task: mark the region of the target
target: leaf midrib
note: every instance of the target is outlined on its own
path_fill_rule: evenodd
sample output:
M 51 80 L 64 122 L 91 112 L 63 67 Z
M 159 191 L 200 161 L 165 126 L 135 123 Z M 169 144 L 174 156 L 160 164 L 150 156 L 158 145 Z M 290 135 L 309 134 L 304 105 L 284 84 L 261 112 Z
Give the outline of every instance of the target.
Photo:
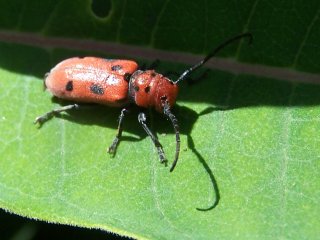
M 174 58 L 174 62 L 191 65 L 201 60 L 204 56 L 187 53 L 166 51 L 162 50 L 122 44 L 110 42 L 105 42 L 90 40 L 82 40 L 67 38 L 58 38 L 46 37 L 32 33 L 21 33 L 6 31 L 0 31 L 0 41 L 5 42 L 21 44 L 38 47 L 47 48 L 60 48 L 104 53 L 108 53 L 108 55 L 117 55 L 128 56 L 128 58 L 135 59 L 139 58 L 151 61 L 158 59 L 161 61 L 172 61 Z M 235 74 L 245 74 L 273 79 L 283 80 L 297 82 L 320 84 L 320 74 L 297 71 L 293 69 L 246 63 L 238 62 L 234 60 L 221 58 L 213 58 L 212 60 L 206 63 L 205 67 L 211 69 L 226 71 Z

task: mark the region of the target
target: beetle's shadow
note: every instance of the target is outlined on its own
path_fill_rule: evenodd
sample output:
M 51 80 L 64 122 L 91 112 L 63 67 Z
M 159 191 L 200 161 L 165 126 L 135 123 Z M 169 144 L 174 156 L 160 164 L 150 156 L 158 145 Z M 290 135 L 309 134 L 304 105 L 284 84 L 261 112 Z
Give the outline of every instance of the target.
M 179 121 L 180 133 L 187 136 L 188 142 L 188 147 L 194 154 L 194 155 L 202 165 L 206 172 L 210 180 L 215 197 L 212 205 L 207 208 L 197 208 L 197 210 L 204 211 L 210 210 L 218 205 L 220 198 L 219 188 L 215 177 L 206 160 L 205 160 L 197 149 L 192 138 L 192 132 L 193 126 L 200 116 L 216 111 L 220 111 L 222 109 L 210 107 L 207 108 L 199 114 L 192 110 L 186 107 L 176 105 L 173 111 Z M 59 114 L 54 117 L 60 118 L 83 125 L 97 125 L 102 127 L 115 129 L 115 135 L 118 124 L 117 120 L 119 117 L 121 109 L 117 108 L 112 108 L 100 105 L 92 104 L 80 105 L 80 108 L 76 110 L 71 110 L 66 113 Z M 147 135 L 139 124 L 137 118 L 138 114 L 142 110 L 135 107 L 132 107 L 126 115 L 123 124 L 124 133 L 121 139 L 120 143 L 126 141 L 140 141 L 147 136 Z M 146 110 L 148 124 L 156 135 L 164 133 L 173 132 L 171 122 L 166 119 L 164 115 L 150 110 L 151 111 Z M 53 96 L 52 101 L 64 105 L 68 105 L 68 102 L 59 99 Z M 126 136 L 125 132 L 131 133 L 139 137 Z M 150 125 L 153 119 L 157 119 L 156 123 Z

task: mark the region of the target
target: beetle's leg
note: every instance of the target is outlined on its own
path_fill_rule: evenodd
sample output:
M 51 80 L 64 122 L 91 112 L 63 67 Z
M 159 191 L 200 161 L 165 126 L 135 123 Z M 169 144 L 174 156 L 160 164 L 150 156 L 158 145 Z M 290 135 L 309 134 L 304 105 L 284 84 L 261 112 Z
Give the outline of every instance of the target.
M 168 78 L 171 79 L 171 76 L 175 76 L 176 77 L 180 75 L 180 74 L 174 71 L 166 71 L 163 75 Z
M 151 131 L 146 124 L 146 117 L 145 113 L 141 112 L 140 114 L 139 112 L 138 119 L 139 123 L 140 123 L 145 131 L 150 137 L 154 144 L 157 149 L 160 160 L 161 163 L 165 163 L 166 165 L 166 160 L 165 156 L 161 143 L 159 141 Z
M 108 149 L 108 153 L 114 154 L 118 145 L 120 138 L 122 134 L 123 129 L 122 126 L 125 115 L 128 111 L 126 108 L 123 108 L 121 111 L 119 118 L 117 132 L 116 137 L 114 139 L 112 144 L 111 145 Z
M 160 62 L 160 61 L 161 60 L 157 59 L 153 61 L 150 65 L 146 67 L 146 70 L 152 70 L 159 66 Z
M 170 169 L 170 171 L 171 173 L 174 169 L 176 165 L 179 158 L 180 148 L 180 137 L 178 121 L 174 114 L 171 112 L 169 103 L 168 102 L 166 98 L 163 99 L 163 109 L 164 113 L 171 121 L 175 132 L 176 138 L 176 147 L 175 158 Z
M 57 114 L 63 112 L 75 109 L 79 109 L 80 106 L 77 104 L 72 104 L 70 105 L 64 106 L 60 108 L 56 109 L 55 109 L 40 116 L 35 119 L 34 124 L 39 123 L 40 125 L 44 123 L 46 121 L 53 117 Z
M 160 62 L 160 61 L 161 60 L 157 59 L 155 60 L 152 62 L 151 62 L 149 66 L 145 63 L 140 66 L 139 69 L 140 70 L 144 71 L 148 70 L 152 70 L 158 66 Z

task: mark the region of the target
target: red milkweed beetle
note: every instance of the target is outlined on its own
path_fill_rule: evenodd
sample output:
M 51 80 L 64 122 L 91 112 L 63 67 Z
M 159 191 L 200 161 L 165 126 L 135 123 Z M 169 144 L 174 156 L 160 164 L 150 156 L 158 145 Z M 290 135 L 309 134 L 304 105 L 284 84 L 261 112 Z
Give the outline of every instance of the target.
M 154 108 L 159 112 L 163 112 L 170 120 L 173 126 L 176 137 L 176 146 L 175 157 L 169 172 L 174 170 L 179 157 L 180 147 L 180 138 L 178 122 L 171 109 L 175 103 L 178 92 L 178 82 L 184 80 L 194 71 L 200 67 L 226 46 L 235 41 L 245 37 L 249 37 L 249 43 L 253 42 L 251 33 L 244 33 L 229 39 L 214 49 L 202 60 L 185 71 L 174 81 L 152 70 L 139 70 L 136 62 L 128 60 L 105 59 L 93 57 L 75 58 L 66 59 L 58 64 L 45 76 L 44 85 L 53 95 L 59 98 L 71 100 L 77 102 L 87 102 L 119 107 L 125 107 L 132 103 L 143 108 Z M 165 163 L 166 159 L 161 144 L 148 127 L 146 123 L 146 116 L 142 111 L 138 116 L 138 120 L 147 134 L 149 135 L 157 149 L 161 164 Z M 34 122 L 41 124 L 58 113 L 80 108 L 79 104 L 72 104 L 50 111 L 43 115 L 36 118 Z M 123 131 L 122 125 L 127 108 L 122 108 L 118 124 L 117 134 L 108 150 L 109 153 L 115 153 L 118 144 Z

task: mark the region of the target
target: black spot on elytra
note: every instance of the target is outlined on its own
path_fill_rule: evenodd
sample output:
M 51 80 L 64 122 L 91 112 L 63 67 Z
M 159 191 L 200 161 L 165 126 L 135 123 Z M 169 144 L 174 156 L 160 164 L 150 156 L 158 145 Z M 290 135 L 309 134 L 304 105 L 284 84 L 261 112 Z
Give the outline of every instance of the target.
M 73 89 L 73 81 L 68 81 L 65 87 L 66 91 L 72 91 Z
M 112 72 L 113 71 L 117 71 L 122 69 L 122 66 L 120 65 L 115 65 L 111 67 Z
M 139 87 L 138 86 L 134 86 L 134 89 L 137 93 L 139 91 Z
M 104 94 L 104 90 L 103 87 L 99 86 L 101 85 L 96 84 L 92 84 L 90 87 L 90 91 L 95 94 L 99 95 L 103 95 Z
M 155 77 L 156 75 L 155 71 L 154 73 L 153 71 L 151 74 L 151 77 Z
M 125 81 L 129 82 L 131 77 L 131 74 L 129 73 L 125 73 L 124 76 Z
M 146 93 L 149 93 L 150 91 L 150 86 L 146 86 L 148 87 L 144 87 L 146 88 L 144 89 Z

